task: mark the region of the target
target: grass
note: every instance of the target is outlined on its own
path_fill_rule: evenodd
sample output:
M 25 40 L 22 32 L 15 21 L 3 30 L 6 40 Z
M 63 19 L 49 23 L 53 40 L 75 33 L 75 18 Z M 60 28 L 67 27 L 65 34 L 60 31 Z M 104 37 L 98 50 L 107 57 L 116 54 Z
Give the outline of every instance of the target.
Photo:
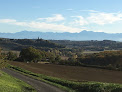
M 29 85 L 24 82 L 13 77 L 9 75 L 8 74 L 1 71 L 0 72 L 0 92 L 36 92 L 35 89 L 34 89 Z
M 76 82 L 62 79 L 54 77 L 48 76 L 41 74 L 37 74 L 30 71 L 28 71 L 19 67 L 14 66 L 10 65 L 9 64 L 9 68 L 13 69 L 27 75 L 37 79 L 51 84 L 59 87 L 60 88 L 61 88 L 69 92 L 122 92 L 122 85 L 120 84 L 109 83 L 95 82 Z

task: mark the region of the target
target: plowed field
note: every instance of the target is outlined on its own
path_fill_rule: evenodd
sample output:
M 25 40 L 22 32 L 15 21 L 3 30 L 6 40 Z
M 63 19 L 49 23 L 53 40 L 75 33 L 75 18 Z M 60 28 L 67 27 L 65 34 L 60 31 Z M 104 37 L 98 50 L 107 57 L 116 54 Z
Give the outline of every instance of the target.
M 117 71 L 109 70 L 101 69 L 86 67 L 70 66 L 60 65 L 46 64 L 34 63 L 30 63 L 14 62 L 10 62 L 10 64 L 21 67 L 27 70 L 29 70 L 36 73 L 40 73 L 45 75 L 57 77 L 69 80 L 80 81 L 97 81 L 102 82 L 117 83 L 121 83 L 122 85 L 122 71 Z

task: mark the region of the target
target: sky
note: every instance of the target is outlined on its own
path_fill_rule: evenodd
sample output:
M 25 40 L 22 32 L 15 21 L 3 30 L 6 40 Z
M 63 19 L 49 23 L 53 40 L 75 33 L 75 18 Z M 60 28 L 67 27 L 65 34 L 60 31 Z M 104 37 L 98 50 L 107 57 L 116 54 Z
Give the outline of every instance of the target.
M 22 31 L 26 30 L 31 31 L 50 32 L 69 32 L 73 33 L 77 32 L 78 33 L 84 30 L 97 32 L 114 33 L 122 33 L 122 0 L 0 0 L 0 32 L 5 33 L 13 33 Z

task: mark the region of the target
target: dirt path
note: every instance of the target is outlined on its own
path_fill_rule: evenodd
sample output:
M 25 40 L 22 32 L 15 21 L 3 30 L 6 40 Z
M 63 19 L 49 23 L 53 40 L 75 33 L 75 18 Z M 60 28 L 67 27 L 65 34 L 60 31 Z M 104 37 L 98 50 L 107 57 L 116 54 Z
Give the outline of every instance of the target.
M 2 69 L 2 71 L 3 71 L 14 77 L 15 77 L 29 84 L 34 87 L 37 91 L 38 92 L 65 92 L 63 91 L 58 88 L 51 85 L 45 83 L 38 80 L 36 80 L 32 78 L 26 76 L 14 71 L 7 69 Z

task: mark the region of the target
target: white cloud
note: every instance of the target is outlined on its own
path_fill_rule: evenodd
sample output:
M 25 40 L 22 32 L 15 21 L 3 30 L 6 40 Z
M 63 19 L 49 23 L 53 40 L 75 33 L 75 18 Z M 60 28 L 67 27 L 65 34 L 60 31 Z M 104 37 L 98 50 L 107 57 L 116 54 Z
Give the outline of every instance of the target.
M 13 19 L 0 19 L 0 23 L 12 23 L 17 21 Z
M 114 22 L 121 21 L 122 19 L 122 13 L 112 13 L 96 12 L 92 12 L 92 13 L 90 12 L 88 16 L 82 17 L 84 16 L 72 16 L 70 17 L 71 21 L 70 23 L 67 23 L 67 21 L 63 21 L 62 20 L 66 20 L 65 19 L 61 14 L 56 14 L 52 17 L 43 18 L 39 18 L 37 22 L 37 20 L 28 22 L 20 22 L 14 19 L 0 19 L 0 23 L 4 23 L 20 26 L 31 28 L 40 30 L 49 30 L 55 32 L 70 32 L 72 33 L 77 32 L 81 32 L 83 30 L 87 30 L 87 28 L 85 28 L 90 26 L 85 26 L 84 28 L 84 25 L 88 25 L 93 24 L 102 25 L 116 23 Z M 69 26 L 65 25 L 67 24 L 72 24 Z M 56 23 L 57 21 L 58 23 L 57 25 Z M 61 21 L 62 21 L 62 22 L 58 22 L 59 21 Z M 43 21 L 38 21 L 41 20 Z M 101 31 L 103 30 L 98 30 Z
M 89 16 L 88 17 L 76 16 L 75 17 L 74 22 L 73 23 L 78 25 L 82 25 L 95 24 L 102 25 L 106 24 L 110 24 L 114 23 L 118 21 L 121 21 L 122 19 L 122 13 L 109 13 L 99 12 L 95 12 L 93 13 L 89 13 Z
M 20 26 L 28 26 L 28 23 L 26 22 L 14 22 L 9 24 L 12 24 Z
M 2 23 L 5 23 L 15 25 L 27 27 L 41 30 L 49 30 L 55 32 L 71 32 L 72 33 L 77 32 L 81 32 L 81 31 L 85 29 L 83 28 L 84 29 L 71 27 L 70 26 L 66 26 L 62 24 L 55 24 L 43 22 L 38 22 L 34 21 L 30 22 L 19 22 L 15 20 L 8 19 L 0 19 L 1 24 Z M 5 21 L 4 21 L 2 20 L 7 20 Z M 10 21 L 6 21 L 8 20 Z
M 72 16 L 72 17 L 77 18 L 73 20 L 75 21 L 70 24 L 75 24 L 84 25 L 88 24 L 87 20 L 85 20 L 85 18 L 81 16 Z
M 78 32 L 82 31 L 82 29 L 76 28 L 74 28 L 60 24 L 59 25 L 57 24 L 50 24 L 43 22 L 42 23 L 38 22 L 32 22 L 28 24 L 29 27 L 41 29 L 50 30 L 55 30 L 57 32 L 69 32 L 73 33 L 74 32 Z
M 92 10 L 81 10 L 79 11 L 90 12 L 98 12 L 100 11 Z
M 89 23 L 93 23 L 101 25 L 114 23 L 115 22 L 122 20 L 122 14 L 120 13 L 91 13 L 89 18 L 88 16 L 87 19 L 89 22 Z
M 103 30 L 94 30 L 94 32 L 106 32 Z
M 65 20 L 65 18 L 60 14 L 54 14 L 53 17 L 42 18 L 38 18 L 38 20 L 45 20 L 47 22 L 55 22 Z

